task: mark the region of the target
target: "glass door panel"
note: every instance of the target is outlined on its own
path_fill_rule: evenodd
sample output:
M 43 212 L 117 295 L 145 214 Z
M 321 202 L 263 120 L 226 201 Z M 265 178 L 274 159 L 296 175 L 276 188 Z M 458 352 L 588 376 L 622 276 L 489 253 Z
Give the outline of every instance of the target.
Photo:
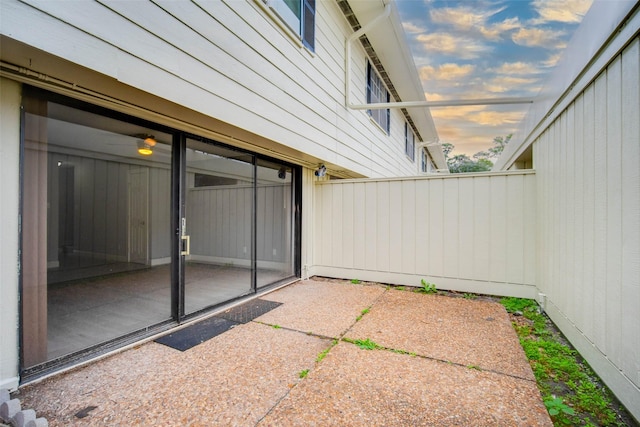
M 189 314 L 252 292 L 252 235 L 254 166 L 252 155 L 187 138 L 186 167 L 186 195 L 185 200 L 186 221 L 184 233 L 189 236 L 189 250 L 185 257 L 184 280 L 185 314 Z
M 22 206 L 22 368 L 26 369 L 78 352 L 170 319 L 170 181 L 171 135 L 130 123 L 35 97 L 25 98 Z
M 256 227 L 257 284 L 258 288 L 274 283 L 294 275 L 293 248 L 293 176 L 291 167 L 272 161 L 258 160 L 257 164 Z

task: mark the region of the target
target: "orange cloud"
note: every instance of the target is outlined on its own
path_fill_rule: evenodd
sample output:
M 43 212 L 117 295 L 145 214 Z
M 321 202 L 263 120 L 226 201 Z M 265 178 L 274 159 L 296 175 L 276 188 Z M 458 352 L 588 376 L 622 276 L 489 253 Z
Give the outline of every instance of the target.
M 590 7 L 593 1 L 594 0 L 534 0 L 533 5 L 540 16 L 540 18 L 534 21 L 537 23 L 552 21 L 570 23 L 579 23 Z
M 448 63 L 437 66 L 439 67 L 427 66 L 421 67 L 419 71 L 422 80 L 456 80 L 470 75 L 475 70 L 475 66 L 470 64 L 464 65 L 460 65 L 452 63 Z
M 421 34 L 415 38 L 420 42 L 422 47 L 425 51 L 444 54 L 456 57 L 462 59 L 475 59 L 479 57 L 484 53 L 490 51 L 490 48 L 479 41 L 468 37 L 461 37 L 456 35 L 445 33 L 431 33 L 429 34 Z
M 564 32 L 556 31 L 547 29 L 531 28 L 520 28 L 512 37 L 513 42 L 519 45 L 529 47 L 542 47 L 550 49 L 561 49 L 565 47 L 565 44 L 559 41 L 564 34 Z

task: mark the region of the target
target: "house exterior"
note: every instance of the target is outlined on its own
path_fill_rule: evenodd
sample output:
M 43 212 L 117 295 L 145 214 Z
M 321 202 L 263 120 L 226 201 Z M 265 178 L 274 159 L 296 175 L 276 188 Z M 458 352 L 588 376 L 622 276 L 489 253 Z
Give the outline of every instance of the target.
M 434 173 L 447 167 L 438 146 L 428 145 L 438 137 L 427 109 L 354 109 L 348 105 L 425 99 L 393 2 L 255 0 L 203 2 L 61 2 L 4 0 L 0 6 L 0 141 L 3 208 L 0 257 L 0 388 L 14 389 L 24 382 L 144 339 L 208 312 L 221 305 L 290 282 L 309 272 L 312 260 L 314 182 L 330 178 L 391 177 Z M 379 16 L 379 24 L 364 36 L 352 37 L 357 28 Z
M 567 48 L 562 59 L 491 173 L 458 174 L 424 177 L 350 179 L 317 183 L 315 205 L 314 274 L 417 286 L 423 280 L 433 283 L 440 289 L 536 299 L 547 314 L 634 417 L 640 421 L 640 177 L 638 166 L 640 162 L 640 4 L 636 1 L 595 1 Z

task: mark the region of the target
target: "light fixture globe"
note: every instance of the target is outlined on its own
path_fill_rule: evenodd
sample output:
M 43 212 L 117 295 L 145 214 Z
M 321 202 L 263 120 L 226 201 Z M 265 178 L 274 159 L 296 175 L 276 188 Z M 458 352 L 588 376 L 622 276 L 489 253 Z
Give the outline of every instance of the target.
M 156 144 L 157 143 L 153 136 L 149 135 L 145 135 L 143 140 L 138 142 L 138 153 L 144 156 L 147 156 L 152 154 L 153 152 L 153 148 Z

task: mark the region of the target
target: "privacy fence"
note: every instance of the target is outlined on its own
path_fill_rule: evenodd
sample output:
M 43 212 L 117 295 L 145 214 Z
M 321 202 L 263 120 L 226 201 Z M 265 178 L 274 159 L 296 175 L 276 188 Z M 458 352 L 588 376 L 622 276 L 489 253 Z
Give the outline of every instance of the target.
M 535 280 L 535 227 L 535 173 L 530 171 L 500 173 L 383 179 L 326 181 L 316 183 L 312 274 L 408 285 L 420 285 L 422 280 L 435 284 L 437 288 L 488 294 L 536 297 Z

